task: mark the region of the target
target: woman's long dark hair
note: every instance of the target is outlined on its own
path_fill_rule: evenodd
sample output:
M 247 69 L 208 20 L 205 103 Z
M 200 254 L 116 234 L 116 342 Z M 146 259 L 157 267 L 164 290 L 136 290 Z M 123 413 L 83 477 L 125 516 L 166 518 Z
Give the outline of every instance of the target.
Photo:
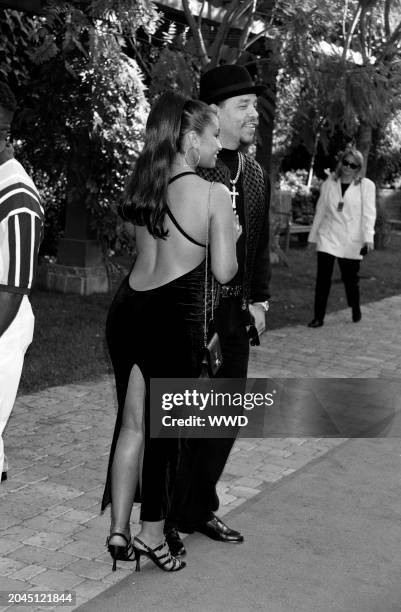
M 180 94 L 172 92 L 167 92 L 160 97 L 152 107 L 147 121 L 144 147 L 135 164 L 131 175 L 128 180 L 120 210 L 121 216 L 139 226 L 146 226 L 151 235 L 158 238 L 166 238 L 168 233 L 164 226 L 167 202 L 167 190 L 172 165 L 178 151 L 182 151 L 182 145 L 185 134 L 192 130 L 201 135 L 205 128 L 210 122 L 214 112 L 208 105 L 202 102 L 186 98 Z

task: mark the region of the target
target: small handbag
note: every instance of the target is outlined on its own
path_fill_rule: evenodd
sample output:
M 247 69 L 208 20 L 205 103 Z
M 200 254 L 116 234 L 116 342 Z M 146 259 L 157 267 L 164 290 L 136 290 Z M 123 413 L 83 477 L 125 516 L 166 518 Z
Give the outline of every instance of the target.
M 199 378 L 211 378 L 215 377 L 223 362 L 222 350 L 221 349 L 220 340 L 217 332 L 214 332 L 211 338 L 204 347 L 203 352 L 203 356 L 201 364 L 201 373 Z
M 223 358 L 219 336 L 217 332 L 213 330 L 215 296 L 214 279 L 212 276 L 212 288 L 211 292 L 212 306 L 211 319 L 208 326 L 207 317 L 208 274 L 209 246 L 210 203 L 211 191 L 214 182 L 212 182 L 209 189 L 207 213 L 206 244 L 205 276 L 204 289 L 204 327 L 203 331 L 204 335 L 203 342 L 204 342 L 201 365 L 201 372 L 199 378 L 211 378 L 215 377 L 223 362 Z

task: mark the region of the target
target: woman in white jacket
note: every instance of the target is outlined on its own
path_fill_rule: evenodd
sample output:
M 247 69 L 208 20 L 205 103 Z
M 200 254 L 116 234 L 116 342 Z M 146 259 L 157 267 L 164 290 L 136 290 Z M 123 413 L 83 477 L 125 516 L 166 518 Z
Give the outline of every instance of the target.
M 314 328 L 323 326 L 335 260 L 337 258 L 345 288 L 348 305 L 352 308 L 352 320 L 357 323 L 361 318 L 359 295 L 358 275 L 362 253 L 373 249 L 374 226 L 376 217 L 375 194 L 375 184 L 370 180 L 361 176 L 364 161 L 363 156 L 356 148 L 348 147 L 341 155 L 336 171 L 323 183 L 308 241 L 316 244 L 317 256 L 317 274 L 315 292 L 314 319 L 307 326 Z

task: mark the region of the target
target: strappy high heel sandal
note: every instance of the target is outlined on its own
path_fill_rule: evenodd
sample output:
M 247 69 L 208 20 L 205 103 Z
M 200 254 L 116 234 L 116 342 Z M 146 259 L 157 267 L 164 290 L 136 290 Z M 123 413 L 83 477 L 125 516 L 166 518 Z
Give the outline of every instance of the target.
M 106 541 L 106 545 L 111 556 L 113 560 L 113 564 L 112 571 L 116 571 L 117 565 L 117 560 L 126 561 L 134 561 L 134 548 L 131 540 L 128 539 L 123 533 L 117 532 L 113 532 L 108 537 Z M 115 536 L 118 536 L 122 538 L 126 541 L 126 545 L 110 544 L 110 539 Z
M 142 555 L 147 557 L 153 561 L 160 569 L 171 572 L 180 570 L 187 566 L 185 562 L 171 555 L 171 553 L 165 540 L 163 543 L 153 549 L 148 546 L 136 536 L 133 541 L 133 546 L 135 553 L 136 566 L 135 571 L 140 571 L 140 558 Z

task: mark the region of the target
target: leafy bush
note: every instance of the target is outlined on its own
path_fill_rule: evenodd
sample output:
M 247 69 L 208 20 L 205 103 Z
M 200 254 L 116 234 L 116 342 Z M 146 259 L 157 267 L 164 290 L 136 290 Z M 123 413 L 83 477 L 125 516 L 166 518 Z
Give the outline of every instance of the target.
M 20 110 L 16 116 L 12 135 L 19 140 L 17 155 L 32 176 L 42 194 L 46 209 L 45 239 L 41 249 L 45 255 L 54 255 L 61 230 L 65 205 L 81 206 L 89 211 L 91 220 L 88 237 L 101 239 L 105 254 L 128 242 L 117 216 L 116 209 L 130 168 L 142 145 L 142 139 L 148 108 L 142 74 L 135 61 L 124 54 L 125 35 L 133 35 L 136 28 L 153 29 L 157 20 L 152 1 L 140 0 L 132 10 L 132 3 L 124 0 L 112 4 L 104 0 L 93 0 L 85 6 L 73 2 L 47 3 L 43 15 L 29 19 L 11 11 L 3 11 L 6 17 L 0 20 L 0 35 L 7 37 L 10 29 L 17 32 L 15 38 L 9 39 L 0 57 L 0 74 L 7 76 L 20 102 Z M 15 58 L 18 43 L 18 63 Z
M 394 120 L 384 129 L 375 129 L 371 153 L 368 163 L 368 176 L 374 180 L 377 185 L 388 188 L 399 188 L 401 185 L 401 112 L 399 112 Z
M 34 166 L 26 156 L 26 150 L 21 142 L 14 143 L 15 151 L 15 156 L 22 165 L 35 184 L 40 194 L 43 207 L 45 211 L 44 233 L 39 252 L 40 257 L 48 256 L 54 258 L 57 254 L 57 247 L 59 239 L 63 236 L 65 204 L 66 194 L 66 179 L 63 174 L 51 176 L 46 172 Z
M 65 194 L 66 184 L 65 177 L 50 178 L 47 174 L 39 170 L 31 170 L 30 175 L 38 189 L 40 193 L 45 212 L 44 234 L 42 242 L 40 247 L 39 256 L 44 256 L 55 257 L 57 254 L 57 250 L 59 239 L 63 237 L 64 231 Z

